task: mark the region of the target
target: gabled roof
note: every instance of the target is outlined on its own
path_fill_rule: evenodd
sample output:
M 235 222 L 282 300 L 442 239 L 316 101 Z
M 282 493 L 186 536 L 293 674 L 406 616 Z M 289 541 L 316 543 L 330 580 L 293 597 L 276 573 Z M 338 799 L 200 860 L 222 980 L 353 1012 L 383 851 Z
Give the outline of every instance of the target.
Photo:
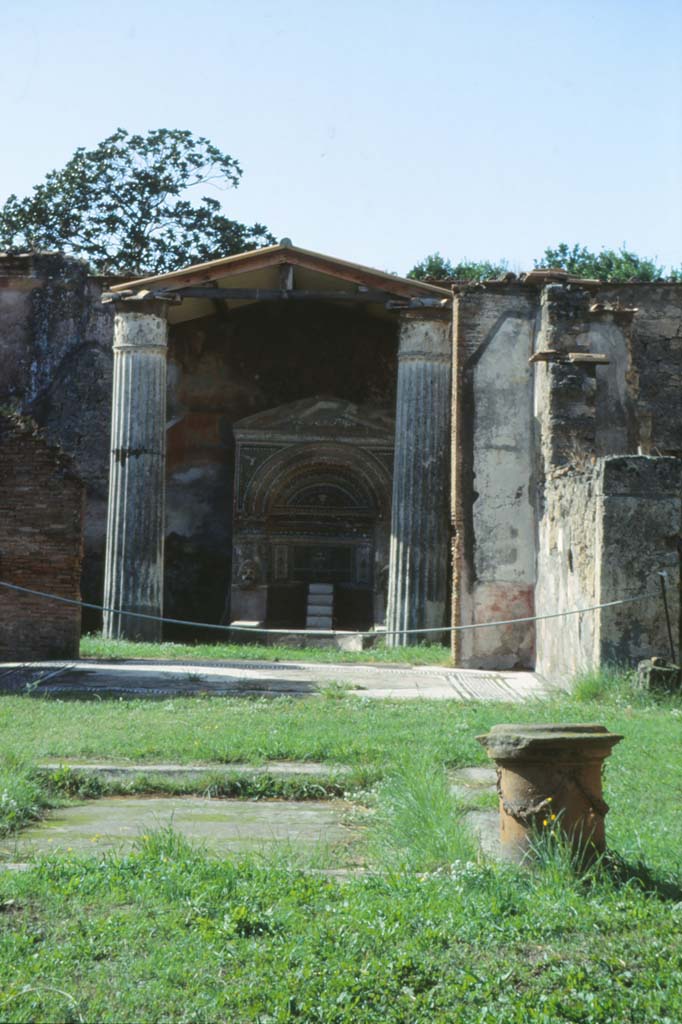
M 286 239 L 279 244 L 249 251 L 206 263 L 195 265 L 173 272 L 141 278 L 111 287 L 111 293 L 150 291 L 171 291 L 206 284 L 213 284 L 240 275 L 282 267 L 288 265 L 366 288 L 380 290 L 399 297 L 411 298 L 426 297 L 452 299 L 451 289 L 405 278 L 295 246 Z

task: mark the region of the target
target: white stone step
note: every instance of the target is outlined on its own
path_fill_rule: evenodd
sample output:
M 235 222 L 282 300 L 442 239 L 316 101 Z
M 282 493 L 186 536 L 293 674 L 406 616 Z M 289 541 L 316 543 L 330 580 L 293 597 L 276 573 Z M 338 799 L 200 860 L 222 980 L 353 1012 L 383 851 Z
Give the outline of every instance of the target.
M 310 583 L 308 589 L 308 594 L 333 594 L 334 585 L 325 583 Z
M 332 617 L 328 615 L 307 615 L 306 628 L 309 629 L 332 629 Z
M 331 604 L 308 604 L 306 611 L 306 615 L 333 615 L 334 610 Z

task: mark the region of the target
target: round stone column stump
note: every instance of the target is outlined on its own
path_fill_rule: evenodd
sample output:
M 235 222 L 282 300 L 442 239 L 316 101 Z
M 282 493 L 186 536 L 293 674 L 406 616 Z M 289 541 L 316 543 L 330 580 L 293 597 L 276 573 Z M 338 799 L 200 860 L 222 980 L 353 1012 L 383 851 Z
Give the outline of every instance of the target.
M 488 734 L 476 737 L 496 764 L 500 802 L 500 830 L 501 852 L 504 859 L 519 863 L 531 856 L 534 839 L 545 830 L 557 831 L 567 838 L 577 853 L 587 862 L 605 849 L 605 817 L 609 809 L 602 796 L 602 765 L 622 736 L 610 733 L 605 726 L 592 724 L 501 724 L 493 727 Z

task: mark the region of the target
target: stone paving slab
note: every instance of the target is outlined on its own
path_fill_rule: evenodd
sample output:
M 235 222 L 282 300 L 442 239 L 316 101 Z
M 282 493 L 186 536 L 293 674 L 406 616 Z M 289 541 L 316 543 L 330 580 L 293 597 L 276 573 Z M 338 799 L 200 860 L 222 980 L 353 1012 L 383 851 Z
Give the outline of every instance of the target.
M 534 673 L 454 669 L 438 666 L 367 665 L 289 662 L 184 662 L 139 661 L 116 662 L 86 659 L 74 662 L 0 663 L 0 692 L 46 694 L 57 696 L 139 697 L 148 699 L 196 695 L 245 697 L 318 696 L 327 685 L 341 686 L 360 697 L 375 699 L 440 699 L 498 701 L 517 703 L 533 698 L 545 698 L 559 691 Z
M 491 765 L 461 767 L 450 772 L 451 791 L 467 808 L 464 814 L 464 820 L 476 839 L 483 853 L 497 860 L 501 858 L 500 819 L 499 810 L 484 808 L 476 805 L 482 795 L 496 795 L 496 784 L 497 778 L 496 769 Z
M 48 812 L 45 820 L 13 837 L 0 841 L 0 858 L 14 864 L 23 862 L 35 855 L 57 852 L 88 854 L 118 850 L 124 852 L 151 832 L 168 826 L 214 853 L 225 854 L 238 851 L 270 848 L 278 842 L 309 850 L 316 845 L 350 844 L 359 833 L 342 822 L 350 807 L 343 801 L 258 801 L 215 799 L 192 797 L 108 797 Z
M 264 775 L 292 780 L 301 779 L 327 778 L 346 774 L 351 770 L 349 766 L 318 762 L 292 761 L 267 762 L 261 765 L 240 762 L 207 764 L 145 763 L 86 761 L 79 759 L 63 758 L 58 760 L 40 763 L 38 767 L 45 770 L 54 771 L 62 768 L 93 773 L 108 779 L 132 778 L 136 776 L 162 776 L 173 779 L 195 779 L 218 774 L 238 774 L 258 777 Z

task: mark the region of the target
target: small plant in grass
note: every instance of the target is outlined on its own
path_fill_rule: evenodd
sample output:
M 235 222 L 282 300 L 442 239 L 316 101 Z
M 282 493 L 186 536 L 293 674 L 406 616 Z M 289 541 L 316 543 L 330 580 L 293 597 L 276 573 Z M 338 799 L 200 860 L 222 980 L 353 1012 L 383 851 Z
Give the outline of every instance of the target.
M 623 700 L 627 703 L 640 696 L 636 688 L 636 677 L 635 673 L 622 667 L 613 665 L 586 671 L 578 675 L 574 681 L 572 690 L 574 698 L 581 702 L 599 701 L 609 699 Z
M 593 881 L 601 875 L 605 855 L 597 851 L 590 841 L 589 835 L 583 835 L 579 829 L 575 829 L 568 835 L 562 825 L 563 812 L 555 813 L 552 806 L 550 797 L 543 817 L 533 823 L 530 835 L 528 861 L 543 873 L 545 883 L 555 884 L 560 887 L 578 880 L 582 882 Z
M 320 688 L 321 693 L 324 698 L 328 700 L 340 700 L 352 695 L 357 688 L 347 684 L 336 681 L 332 681 Z
M 462 810 L 451 793 L 446 774 L 442 767 L 423 757 L 409 760 L 391 774 L 378 793 L 377 808 L 372 823 L 373 848 L 377 860 L 390 868 L 424 871 L 432 871 L 453 863 L 474 861 L 477 855 L 476 846 L 463 820 Z
M 29 768 L 21 763 L 8 759 L 5 765 L 0 768 L 0 837 L 13 833 L 40 817 L 44 808 L 50 804 L 45 792 Z
M 58 768 L 46 770 L 38 770 L 37 774 L 46 787 L 47 791 L 55 795 L 85 799 L 94 799 L 103 795 L 107 790 L 106 782 L 94 773 L 62 765 Z

